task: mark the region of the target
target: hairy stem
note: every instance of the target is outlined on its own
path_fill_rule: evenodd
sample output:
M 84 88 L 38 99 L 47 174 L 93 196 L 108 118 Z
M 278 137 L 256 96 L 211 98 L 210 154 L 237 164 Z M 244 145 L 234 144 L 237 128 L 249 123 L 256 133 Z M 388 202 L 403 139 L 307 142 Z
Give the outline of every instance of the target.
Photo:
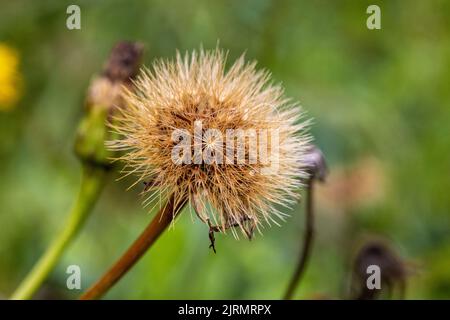
M 304 235 L 304 241 L 294 275 L 292 277 L 288 287 L 284 295 L 284 299 L 287 300 L 292 299 L 296 288 L 300 281 L 306 267 L 310 254 L 312 246 L 314 231 L 314 217 L 313 196 L 313 192 L 314 178 L 309 178 L 307 188 L 306 211 L 306 229 Z
M 84 293 L 80 297 L 81 300 L 92 300 L 100 298 L 123 277 L 142 256 L 155 242 L 158 238 L 176 217 L 185 205 L 186 199 L 176 203 L 172 196 L 165 205 L 152 220 L 147 227 L 135 241 L 119 259 L 99 280 Z
M 69 214 L 68 219 L 60 233 L 54 239 L 41 257 L 21 283 L 12 295 L 10 299 L 19 300 L 30 299 L 35 293 L 48 276 L 51 271 L 57 263 L 67 247 L 80 229 L 93 207 L 103 187 L 107 175 L 104 168 L 97 167 L 93 167 L 89 165 L 84 165 L 81 183 L 77 198 Z

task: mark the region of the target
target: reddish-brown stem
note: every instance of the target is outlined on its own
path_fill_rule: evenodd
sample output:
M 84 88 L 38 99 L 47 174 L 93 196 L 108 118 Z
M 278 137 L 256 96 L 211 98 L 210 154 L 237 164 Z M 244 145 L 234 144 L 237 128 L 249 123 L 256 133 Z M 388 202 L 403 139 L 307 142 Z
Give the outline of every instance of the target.
M 186 202 L 186 200 L 181 200 L 177 204 L 172 196 L 166 204 L 153 219 L 147 227 L 135 241 L 112 267 L 92 286 L 84 293 L 80 296 L 80 300 L 92 300 L 101 298 L 112 286 L 119 281 L 121 277 L 127 273 L 131 268 L 154 243 L 175 218 L 182 209 Z
M 296 269 L 289 284 L 288 288 L 283 298 L 286 300 L 292 299 L 296 288 L 300 281 L 306 267 L 309 256 L 311 251 L 314 232 L 314 219 L 313 196 L 313 192 L 314 178 L 309 178 L 307 188 L 306 211 L 306 229 L 304 235 L 304 240 L 302 248 Z

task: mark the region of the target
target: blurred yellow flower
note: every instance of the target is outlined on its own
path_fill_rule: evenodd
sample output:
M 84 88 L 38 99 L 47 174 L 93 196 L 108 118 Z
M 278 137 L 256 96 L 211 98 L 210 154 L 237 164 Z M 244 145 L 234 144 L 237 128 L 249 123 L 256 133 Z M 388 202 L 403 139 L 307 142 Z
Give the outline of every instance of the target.
M 22 78 L 18 70 L 19 58 L 18 54 L 16 50 L 10 47 L 5 44 L 0 43 L 0 111 L 6 111 L 12 109 L 16 104 L 21 94 L 21 82 Z

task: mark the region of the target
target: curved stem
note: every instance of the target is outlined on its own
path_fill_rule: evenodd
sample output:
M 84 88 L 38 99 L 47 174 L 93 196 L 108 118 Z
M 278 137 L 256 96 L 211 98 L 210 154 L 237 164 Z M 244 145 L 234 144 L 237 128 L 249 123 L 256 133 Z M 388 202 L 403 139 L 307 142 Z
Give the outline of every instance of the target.
M 155 242 L 158 238 L 176 217 L 187 201 L 184 199 L 179 202 L 175 203 L 174 197 L 172 196 L 165 205 L 152 220 L 150 223 L 142 233 L 119 259 L 99 280 L 84 293 L 80 296 L 80 300 L 92 300 L 101 298 L 111 287 L 121 279 L 142 256 Z
M 308 181 L 307 191 L 306 208 L 306 228 L 304 236 L 304 240 L 302 249 L 296 269 L 285 294 L 283 299 L 287 300 L 292 299 L 296 288 L 300 281 L 307 264 L 308 259 L 311 251 L 314 231 L 314 219 L 313 196 L 313 179 L 311 177 Z
M 68 219 L 60 233 L 54 239 L 48 248 L 12 295 L 10 299 L 19 300 L 30 299 L 45 280 L 60 258 L 71 241 L 80 229 L 93 207 L 104 185 L 106 178 L 106 170 L 103 168 L 93 167 L 88 165 L 84 165 L 81 183 L 77 198 L 70 212 Z

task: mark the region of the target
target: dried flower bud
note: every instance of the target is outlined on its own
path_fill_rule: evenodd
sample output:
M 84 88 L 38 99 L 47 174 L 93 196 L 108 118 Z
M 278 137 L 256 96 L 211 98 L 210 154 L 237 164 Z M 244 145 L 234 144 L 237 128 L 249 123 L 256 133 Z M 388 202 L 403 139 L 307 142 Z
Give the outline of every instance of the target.
M 115 108 L 120 108 L 124 102 L 121 95 L 124 87 L 130 87 L 132 79 L 138 71 L 143 51 L 143 47 L 140 43 L 126 42 L 119 42 L 113 49 L 103 71 L 102 75 L 94 78 L 88 90 L 88 95 L 86 101 L 86 113 L 79 126 L 75 143 L 75 152 L 83 161 L 105 167 L 110 167 L 111 151 L 106 149 L 104 143 L 113 137 L 107 125 L 108 120 L 110 120 Z
M 119 42 L 113 49 L 103 71 L 103 75 L 109 79 L 113 82 L 118 82 L 127 83 L 136 76 L 139 70 L 142 56 L 144 48 L 141 43 L 129 42 Z
M 408 274 L 407 266 L 403 261 L 384 241 L 376 240 L 372 240 L 364 245 L 357 254 L 354 264 L 352 282 L 352 289 L 355 291 L 354 296 L 358 299 L 376 299 L 380 294 L 382 292 L 392 293 L 392 291 L 396 286 L 403 295 L 406 283 L 406 278 Z M 370 265 L 378 266 L 380 270 L 381 289 L 370 289 L 367 285 L 367 280 L 369 275 L 367 271 Z
M 322 182 L 324 182 L 328 173 L 328 169 L 326 164 L 325 159 L 321 150 L 314 145 L 310 144 L 307 149 L 303 159 L 303 161 L 308 169 L 309 174 L 311 179 L 316 179 Z

